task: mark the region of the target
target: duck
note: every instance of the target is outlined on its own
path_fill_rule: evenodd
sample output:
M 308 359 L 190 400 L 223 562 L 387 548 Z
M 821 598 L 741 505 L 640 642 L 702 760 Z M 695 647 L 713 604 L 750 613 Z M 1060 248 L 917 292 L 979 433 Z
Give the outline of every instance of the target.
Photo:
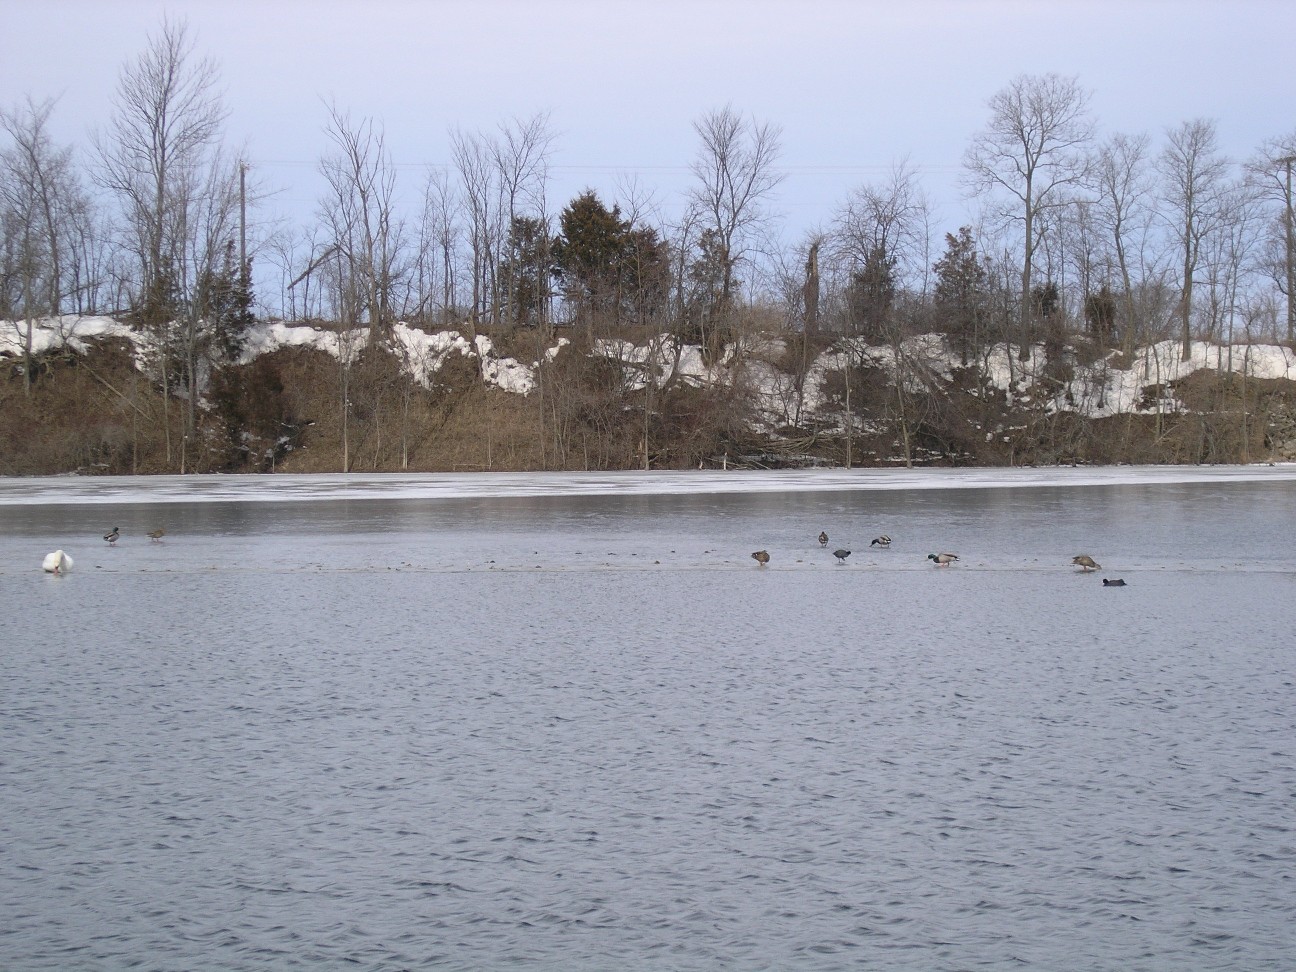
M 850 556 L 851 552 L 850 550 L 842 549 L 838 549 L 833 552 L 833 554 L 837 559 L 839 563 L 845 563 L 846 558 Z
M 160 542 L 162 538 L 166 534 L 166 530 L 163 527 L 147 532 L 147 536 L 154 542 Z
M 1126 586 L 1126 582 L 1124 579 L 1116 578 L 1104 578 L 1101 584 L 1105 587 L 1117 587 Z
M 1082 554 L 1072 558 L 1072 564 L 1081 568 L 1083 573 L 1092 570 L 1101 569 L 1101 565 L 1096 562 L 1088 555 Z
M 871 541 L 870 546 L 879 546 L 885 548 L 889 547 L 892 541 L 890 537 L 886 535 L 880 535 Z
M 119 529 L 115 526 L 111 531 L 103 536 L 103 539 L 111 545 L 116 543 L 120 535 Z
M 928 559 L 934 561 L 937 567 L 947 567 L 959 559 L 958 555 L 950 553 L 942 553 L 938 554 L 929 554 Z
M 65 573 L 71 570 L 73 566 L 73 559 L 60 549 L 46 555 L 43 561 L 43 571 L 58 575 Z
M 751 554 L 751 557 L 756 560 L 761 567 L 767 565 L 770 560 L 770 556 L 766 550 L 759 550 Z
M 829 541 L 829 538 L 826 532 L 822 531 L 821 532 L 818 537 L 820 545 L 826 547 Z

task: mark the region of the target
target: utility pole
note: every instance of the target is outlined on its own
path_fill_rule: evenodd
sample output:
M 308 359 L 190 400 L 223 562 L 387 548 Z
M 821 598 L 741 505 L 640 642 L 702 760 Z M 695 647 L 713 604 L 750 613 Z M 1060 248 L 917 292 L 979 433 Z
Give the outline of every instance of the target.
M 241 277 L 245 274 L 247 265 L 246 238 L 246 203 L 245 180 L 247 166 L 245 162 L 240 161 L 239 169 L 240 219 L 240 237 L 239 264 Z
M 1292 176 L 1296 155 L 1288 155 L 1275 161 L 1285 166 L 1285 210 L 1284 214 L 1285 232 L 1285 259 L 1287 310 L 1287 338 L 1289 342 L 1296 340 L 1296 229 L 1294 225 Z

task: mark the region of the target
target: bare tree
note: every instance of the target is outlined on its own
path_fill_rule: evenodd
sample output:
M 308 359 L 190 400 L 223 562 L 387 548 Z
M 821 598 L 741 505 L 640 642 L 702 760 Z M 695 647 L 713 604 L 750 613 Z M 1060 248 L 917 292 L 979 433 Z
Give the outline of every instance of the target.
M 457 304 L 457 252 L 461 228 L 457 221 L 459 202 L 445 169 L 434 167 L 428 170 L 424 190 L 415 266 L 417 305 L 416 313 L 426 320 L 432 307 L 438 310 L 433 316 L 437 323 L 446 323 Z
M 1283 137 L 1267 141 L 1248 165 L 1248 172 L 1264 198 L 1278 205 L 1280 230 L 1276 248 L 1281 255 L 1272 265 L 1276 271 L 1274 277 L 1286 299 L 1286 338 L 1288 342 L 1296 341 L 1296 210 L 1293 203 L 1293 169 L 1296 165 L 1296 130 Z
M 547 222 L 546 191 L 549 161 L 554 134 L 550 129 L 548 115 L 542 112 L 527 119 L 500 126 L 500 137 L 490 143 L 490 151 L 497 174 L 500 197 L 500 215 L 506 227 L 513 228 L 521 216 L 529 216 L 543 223 Z M 523 259 L 518 236 L 506 231 L 500 241 L 510 252 L 499 254 L 495 262 L 513 276 Z M 502 292 L 510 301 L 502 310 L 505 322 L 514 327 L 522 319 L 523 311 L 511 297 L 517 292 L 516 281 L 511 279 L 500 282 Z M 547 319 L 546 301 L 541 301 L 541 319 Z M 548 233 L 542 236 L 542 243 L 547 244 Z
M 731 308 L 734 298 L 735 268 L 748 256 L 754 230 L 769 217 L 764 204 L 784 177 L 777 169 L 781 131 L 776 126 L 745 118 L 729 105 L 707 113 L 694 123 L 694 129 L 701 141 L 697 155 L 691 167 L 696 180 L 691 196 L 694 205 L 703 213 L 717 244 L 720 274 L 720 300 L 722 313 Z
M 266 248 L 270 261 L 280 272 L 280 312 L 290 320 L 320 319 L 325 315 L 324 303 L 326 286 L 315 286 L 317 272 L 326 283 L 329 277 L 324 264 L 333 257 L 333 245 L 324 242 L 325 230 L 317 222 L 307 226 L 273 233 L 268 239 Z
M 395 170 L 386 147 L 384 131 L 368 117 L 357 122 L 335 105 L 329 105 L 326 132 L 336 151 L 322 160 L 319 168 L 329 185 L 329 194 L 321 203 L 321 214 L 331 231 L 332 243 L 344 259 L 345 268 L 360 299 L 361 319 L 369 324 L 371 344 L 385 343 L 395 322 L 396 291 L 403 272 L 403 226 L 395 211 Z
M 1229 364 L 1220 363 L 1223 370 L 1230 370 L 1233 340 L 1236 332 L 1235 324 L 1244 304 L 1249 282 L 1259 264 L 1255 258 L 1262 236 L 1262 221 L 1258 195 L 1254 183 L 1243 180 L 1226 185 L 1220 194 L 1217 226 L 1207 239 L 1204 263 L 1207 306 L 1207 336 L 1228 345 Z
M 194 201 L 187 185 L 217 145 L 227 113 L 217 88 L 218 72 L 212 60 L 194 61 L 193 46 L 186 23 L 164 20 L 159 34 L 149 38 L 149 46 L 136 61 L 123 69 L 116 92 L 114 113 L 107 134 L 96 138 L 101 164 L 100 180 L 118 196 L 130 228 L 131 244 L 140 262 L 142 303 L 174 287 L 175 264 L 180 261 L 189 214 L 184 207 Z
M 1099 147 L 1092 168 L 1097 198 L 1092 210 L 1096 222 L 1102 227 L 1110 244 L 1112 256 L 1119 279 L 1127 337 L 1132 340 L 1137 333 L 1140 315 L 1136 305 L 1136 289 L 1153 271 L 1150 266 L 1149 245 L 1156 206 L 1150 169 L 1149 138 L 1143 134 L 1136 135 L 1114 134 Z
M 9 135 L 12 146 L 0 155 L 0 170 L 5 171 L 6 202 L 15 210 L 20 209 L 28 213 L 23 234 L 33 234 L 41 266 L 41 287 L 30 295 L 33 310 L 53 315 L 60 313 L 69 290 L 68 280 L 78 276 L 71 268 L 77 259 L 74 238 L 91 227 L 90 204 L 73 164 L 71 147 L 55 147 L 48 131 L 48 122 L 55 103 L 51 100 L 37 103 L 28 98 L 23 106 L 0 111 L 0 129 Z
M 881 252 L 894 261 L 897 277 L 919 292 L 924 290 L 930 263 L 929 244 L 931 205 L 918 180 L 917 173 L 906 160 L 894 165 L 886 181 L 855 187 L 836 214 L 834 239 L 835 247 L 851 268 L 861 268 L 868 262 L 871 254 Z
M 70 149 L 54 149 L 46 129 L 53 102 L 37 104 L 28 99 L 24 107 L 0 111 L 0 131 L 6 132 L 13 144 L 0 153 L 0 220 L 5 241 L 0 258 L 0 318 L 25 319 L 25 326 L 19 328 L 24 350 L 24 391 L 30 395 L 33 367 L 33 331 L 35 317 L 59 314 L 62 297 L 62 265 L 67 256 L 67 210 L 78 203 L 79 191 L 71 171 Z
M 474 327 L 495 308 L 497 268 L 495 261 L 497 242 L 501 235 L 496 207 L 497 185 L 489 141 L 480 135 L 456 130 L 451 134 L 453 163 L 459 175 L 467 214 L 472 276 L 472 305 L 469 317 Z
M 179 316 L 177 338 L 180 349 L 185 389 L 185 437 L 194 435 L 199 395 L 211 366 L 226 362 L 219 339 L 223 322 L 219 321 L 214 292 L 219 275 L 234 276 L 226 284 L 247 286 L 245 260 L 236 267 L 223 265 L 225 255 L 232 255 L 234 242 L 239 229 L 241 160 L 228 158 L 218 153 L 211 159 L 206 172 L 193 185 L 196 197 L 186 205 L 190 212 L 183 273 L 194 275 L 184 288 L 188 297 Z
M 1002 211 L 1001 215 L 1022 223 L 1022 254 L 1020 300 L 1021 360 L 1028 360 L 1033 339 L 1031 292 L 1033 263 L 1039 232 L 1036 221 L 1043 211 L 1066 204 L 1066 190 L 1081 184 L 1088 168 L 1084 148 L 1092 137 L 1093 125 L 1088 112 L 1089 95 L 1074 78 L 1051 74 L 1018 76 L 990 99 L 991 118 L 987 129 L 975 137 L 964 158 L 969 187 L 974 193 L 1000 192 L 1014 208 Z
M 1210 120 L 1198 119 L 1183 123 L 1168 132 L 1168 142 L 1157 163 L 1162 178 L 1161 190 L 1172 235 L 1176 241 L 1181 259 L 1182 275 L 1180 284 L 1181 358 L 1187 361 L 1191 355 L 1191 330 L 1194 277 L 1199 267 L 1206 237 L 1219 226 L 1225 202 L 1229 161 L 1220 154 L 1215 124 Z
M 172 374 L 172 332 L 184 285 L 194 281 L 185 271 L 186 246 L 199 197 L 198 182 L 218 144 L 227 113 L 217 87 L 217 70 L 212 60 L 195 60 L 187 24 L 164 19 L 159 35 L 151 35 L 147 49 L 121 72 L 114 100 L 114 111 L 107 132 L 95 138 L 100 161 L 99 182 L 117 196 L 126 222 L 127 247 L 134 253 L 140 273 L 133 296 L 136 318 L 156 339 L 163 396 L 166 457 L 171 462 L 172 450 L 168 403 Z

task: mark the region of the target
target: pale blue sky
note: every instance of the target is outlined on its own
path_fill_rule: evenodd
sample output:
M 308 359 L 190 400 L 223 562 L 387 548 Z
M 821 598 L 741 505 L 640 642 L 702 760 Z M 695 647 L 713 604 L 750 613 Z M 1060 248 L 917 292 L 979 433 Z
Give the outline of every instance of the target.
M 0 99 L 61 96 L 55 119 L 58 137 L 89 147 L 86 132 L 106 119 L 120 66 L 137 55 L 165 12 L 188 20 L 201 50 L 219 63 L 230 109 L 229 142 L 244 142 L 264 179 L 284 190 L 276 205 L 306 216 L 319 189 L 313 166 L 326 147 L 322 97 L 385 122 L 391 151 L 411 189 L 420 181 L 419 165 L 448 160 L 448 128 L 490 129 L 503 119 L 548 110 L 556 133 L 553 205 L 560 206 L 587 184 L 612 199 L 618 172 L 633 172 L 669 206 L 679 197 L 696 144 L 690 123 L 705 111 L 726 104 L 782 126 L 787 179 L 779 193 L 791 235 L 825 221 L 853 185 L 883 176 L 894 160 L 906 156 L 919 168 L 939 209 L 938 228 L 951 230 L 968 216 L 956 184 L 964 148 L 986 120 L 986 100 L 1021 72 L 1075 74 L 1093 94 L 1092 106 L 1102 131 L 1149 131 L 1154 137 L 1188 117 L 1215 118 L 1226 151 L 1246 157 L 1262 139 L 1296 130 L 1296 3 L 1280 0 L 914 0 L 910 2 L 738 0 L 475 0 L 253 0 L 0 0 Z

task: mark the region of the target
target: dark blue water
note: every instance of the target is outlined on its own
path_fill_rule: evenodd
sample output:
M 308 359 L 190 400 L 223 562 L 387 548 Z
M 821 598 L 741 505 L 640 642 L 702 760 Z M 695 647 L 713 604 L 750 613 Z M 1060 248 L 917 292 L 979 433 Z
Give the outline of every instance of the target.
M 0 506 L 0 602 L 7 606 L 0 661 L 0 967 L 7 969 L 423 969 L 1290 969 L 1296 784 L 1296 562 L 1287 546 L 1296 500 L 1288 482 L 1054 488 L 759 494 Z M 68 577 L 42 575 L 40 558 L 57 545 L 77 558 Z M 1084 576 L 1068 564 L 1076 553 L 1092 554 L 1105 570 Z M 927 553 L 959 552 L 958 566 L 933 569 Z M 117 524 L 125 538 L 112 550 L 97 535 Z M 886 552 L 866 545 L 884 531 L 895 539 Z M 153 545 L 142 533 L 162 524 L 169 536 Z M 747 554 L 763 547 L 773 560 L 760 569 Z M 841 544 L 854 552 L 842 566 L 828 552 Z

